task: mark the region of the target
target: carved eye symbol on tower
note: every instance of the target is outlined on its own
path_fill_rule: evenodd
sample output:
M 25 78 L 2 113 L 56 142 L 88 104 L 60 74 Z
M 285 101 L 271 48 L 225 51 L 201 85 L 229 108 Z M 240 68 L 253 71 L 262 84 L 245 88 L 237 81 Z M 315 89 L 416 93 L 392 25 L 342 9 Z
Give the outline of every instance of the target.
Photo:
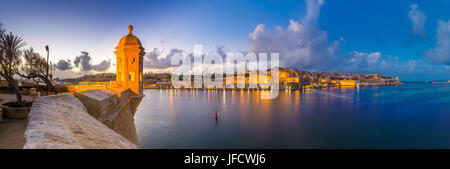
M 135 57 L 131 58 L 131 63 L 133 64 L 135 62 L 135 58 L 133 58 Z

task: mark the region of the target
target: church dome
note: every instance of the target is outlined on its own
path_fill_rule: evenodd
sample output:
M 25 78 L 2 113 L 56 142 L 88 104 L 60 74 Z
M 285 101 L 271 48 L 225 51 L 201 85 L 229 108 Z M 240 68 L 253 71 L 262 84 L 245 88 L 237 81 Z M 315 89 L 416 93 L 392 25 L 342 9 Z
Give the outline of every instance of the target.
M 129 34 L 121 38 L 121 41 L 120 39 L 118 47 L 120 46 L 135 45 L 139 45 L 139 48 L 142 48 L 142 45 L 140 41 L 137 37 L 132 34 L 133 27 L 134 26 L 130 25 L 128 26 L 129 32 Z

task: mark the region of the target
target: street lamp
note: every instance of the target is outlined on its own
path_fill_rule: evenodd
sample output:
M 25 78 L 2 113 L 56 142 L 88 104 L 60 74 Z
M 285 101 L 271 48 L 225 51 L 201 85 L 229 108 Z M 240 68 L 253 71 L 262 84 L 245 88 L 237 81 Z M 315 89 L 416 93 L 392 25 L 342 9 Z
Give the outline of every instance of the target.
M 48 65 L 46 73 L 47 79 L 49 76 L 49 46 L 47 45 L 46 44 L 45 48 L 47 52 L 47 65 Z

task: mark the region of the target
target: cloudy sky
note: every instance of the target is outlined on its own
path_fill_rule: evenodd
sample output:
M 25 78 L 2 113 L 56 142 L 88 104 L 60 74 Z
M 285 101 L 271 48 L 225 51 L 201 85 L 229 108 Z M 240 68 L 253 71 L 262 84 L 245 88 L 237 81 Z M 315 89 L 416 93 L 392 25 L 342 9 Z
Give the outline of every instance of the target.
M 55 75 L 63 77 L 100 72 L 115 72 L 114 48 L 122 36 L 126 35 L 128 24 L 134 25 L 134 34 L 140 38 L 147 52 L 145 64 L 145 70 L 167 70 L 170 66 L 170 57 L 179 52 L 191 53 L 195 44 L 203 45 L 203 51 L 234 52 L 279 52 L 281 66 L 313 71 L 337 71 L 367 73 L 381 73 L 391 76 L 397 76 L 403 80 L 450 80 L 450 1 L 446 0 L 423 1 L 391 0 L 327 0 L 301 0 L 285 1 L 239 0 L 149 1 L 105 1 L 79 0 L 75 1 L 39 0 L 1 0 L 0 21 L 6 30 L 22 36 L 25 41 L 45 56 L 45 44 L 50 46 L 51 61 L 56 65 Z

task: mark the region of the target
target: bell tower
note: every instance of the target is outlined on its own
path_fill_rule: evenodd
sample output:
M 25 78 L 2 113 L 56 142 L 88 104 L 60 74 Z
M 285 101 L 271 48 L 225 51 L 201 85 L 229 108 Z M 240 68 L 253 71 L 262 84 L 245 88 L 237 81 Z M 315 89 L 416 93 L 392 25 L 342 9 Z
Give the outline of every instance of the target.
M 128 27 L 129 33 L 121 39 L 117 47 L 115 52 L 117 61 L 116 65 L 117 65 L 116 81 L 115 83 L 116 87 L 123 89 L 130 89 L 134 92 L 139 95 L 143 95 L 143 58 L 145 54 L 144 49 L 140 41 L 137 37 L 132 34 L 133 26 L 129 25 Z

